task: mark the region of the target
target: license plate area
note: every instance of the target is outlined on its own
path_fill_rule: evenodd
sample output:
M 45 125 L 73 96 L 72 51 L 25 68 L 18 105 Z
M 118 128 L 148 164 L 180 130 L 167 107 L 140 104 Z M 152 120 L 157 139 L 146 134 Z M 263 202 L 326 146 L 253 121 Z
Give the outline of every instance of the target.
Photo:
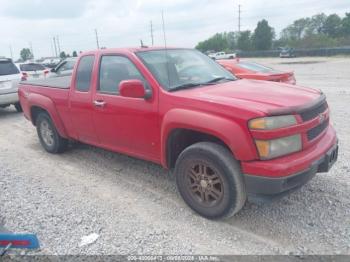
M 338 153 L 339 149 L 338 144 L 336 147 L 331 150 L 326 154 L 323 162 L 319 165 L 319 169 L 318 172 L 323 173 L 325 173 L 329 171 L 336 162 L 338 158 Z

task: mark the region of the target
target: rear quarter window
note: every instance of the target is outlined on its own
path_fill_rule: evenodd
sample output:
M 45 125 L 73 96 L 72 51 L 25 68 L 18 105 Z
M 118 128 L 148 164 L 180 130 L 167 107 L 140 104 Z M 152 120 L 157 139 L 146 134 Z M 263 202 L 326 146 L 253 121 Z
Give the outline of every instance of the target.
M 13 62 L 8 60 L 2 61 L 0 59 L 0 74 L 1 76 L 8 75 L 20 74 L 19 70 Z
M 22 71 L 41 71 L 45 70 L 45 67 L 40 64 L 24 64 L 20 65 L 21 72 Z

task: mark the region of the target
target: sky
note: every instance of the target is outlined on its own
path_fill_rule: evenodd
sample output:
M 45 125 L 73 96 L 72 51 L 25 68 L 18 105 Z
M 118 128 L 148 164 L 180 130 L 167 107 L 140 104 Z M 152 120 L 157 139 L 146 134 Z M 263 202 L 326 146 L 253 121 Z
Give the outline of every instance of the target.
M 194 47 L 198 42 L 206 39 L 218 32 L 231 31 L 238 31 L 238 5 L 241 5 L 241 30 L 254 30 L 258 21 L 267 19 L 270 25 L 275 28 L 277 34 L 296 19 L 309 16 L 323 12 L 327 14 L 336 13 L 344 17 L 345 12 L 350 12 L 350 0 L 294 0 L 290 1 L 272 0 L 152 0 L 61 0 L 57 1 L 41 0 L 0 0 L 0 56 L 11 57 L 11 49 L 14 59 L 19 58 L 20 49 L 32 47 L 35 58 L 50 56 L 54 54 L 53 38 L 58 36 L 61 50 L 71 54 L 73 50 L 80 51 L 92 50 L 97 48 L 95 29 L 97 30 L 100 46 L 109 48 L 114 47 L 130 47 L 139 46 L 141 38 L 145 45 L 151 45 L 150 23 L 153 23 L 155 46 L 164 46 L 164 37 L 162 29 L 162 10 L 164 11 L 165 31 L 168 46 L 181 47 Z

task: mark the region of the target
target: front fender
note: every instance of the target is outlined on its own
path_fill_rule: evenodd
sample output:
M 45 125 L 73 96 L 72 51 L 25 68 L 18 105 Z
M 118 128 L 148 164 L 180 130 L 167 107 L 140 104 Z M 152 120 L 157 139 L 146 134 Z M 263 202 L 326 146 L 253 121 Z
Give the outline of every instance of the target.
M 257 157 L 256 149 L 253 143 L 252 138 L 246 127 L 246 123 L 240 124 L 226 118 L 202 112 L 184 109 L 172 109 L 163 118 L 161 130 L 161 138 L 162 150 L 161 154 L 162 158 L 161 160 L 163 166 L 167 166 L 166 154 L 167 141 L 172 130 L 179 129 L 187 129 L 204 133 L 217 137 L 227 145 L 237 160 L 244 161 L 256 159 Z
M 33 124 L 35 125 L 35 124 L 32 118 L 31 111 L 32 107 L 37 107 L 41 108 L 46 111 L 50 116 L 57 130 L 61 137 L 68 138 L 68 136 L 65 128 L 60 116 L 59 115 L 55 106 L 54 102 L 49 98 L 45 96 L 38 94 L 34 93 L 30 93 L 27 98 L 28 108 L 29 106 L 30 112 L 30 117 Z

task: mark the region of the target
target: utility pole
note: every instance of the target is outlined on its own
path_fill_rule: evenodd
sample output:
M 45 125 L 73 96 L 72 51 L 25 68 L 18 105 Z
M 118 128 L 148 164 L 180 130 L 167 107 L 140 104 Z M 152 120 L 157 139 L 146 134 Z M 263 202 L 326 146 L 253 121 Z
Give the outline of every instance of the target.
M 96 38 L 97 49 L 100 49 L 99 42 L 98 32 L 96 28 L 95 30 L 95 34 Z
M 11 59 L 13 60 L 14 59 L 13 54 L 12 46 L 11 45 L 9 46 L 10 50 Z
M 59 57 L 61 53 L 61 49 L 59 40 L 59 36 L 57 36 L 56 40 L 57 40 L 58 54 Z
M 57 50 L 56 39 L 57 38 L 53 37 L 54 48 L 55 52 L 55 56 L 58 57 L 57 54 Z
M 241 5 L 239 5 L 238 8 L 238 31 L 240 34 L 241 30 Z
M 32 59 L 34 59 L 34 54 L 32 44 L 32 42 L 29 42 L 30 50 L 32 55 Z
M 153 23 L 154 22 L 150 21 L 150 29 L 152 44 L 153 47 L 154 45 L 154 40 L 153 27 Z

